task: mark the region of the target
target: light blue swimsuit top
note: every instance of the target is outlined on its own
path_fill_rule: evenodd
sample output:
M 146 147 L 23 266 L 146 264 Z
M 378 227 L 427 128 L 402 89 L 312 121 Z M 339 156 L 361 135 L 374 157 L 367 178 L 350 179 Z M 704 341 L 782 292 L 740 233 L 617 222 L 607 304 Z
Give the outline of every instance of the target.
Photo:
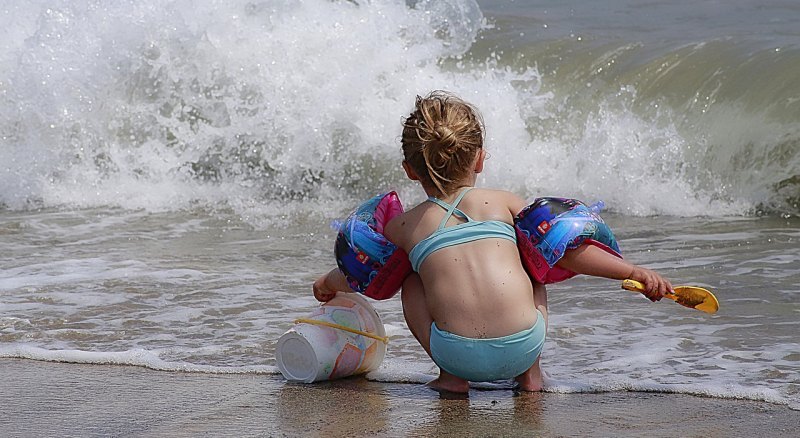
M 513 226 L 505 222 L 496 220 L 480 221 L 473 220 L 456 207 L 471 188 L 467 188 L 456 198 L 455 202 L 451 205 L 435 197 L 429 197 L 428 201 L 433 202 L 447 211 L 438 228 L 432 234 L 415 245 L 408 254 L 413 270 L 417 273 L 423 261 L 432 253 L 443 248 L 482 239 L 493 238 L 502 238 L 516 242 L 516 234 Z M 453 226 L 445 227 L 447 222 L 453 214 L 468 221 Z

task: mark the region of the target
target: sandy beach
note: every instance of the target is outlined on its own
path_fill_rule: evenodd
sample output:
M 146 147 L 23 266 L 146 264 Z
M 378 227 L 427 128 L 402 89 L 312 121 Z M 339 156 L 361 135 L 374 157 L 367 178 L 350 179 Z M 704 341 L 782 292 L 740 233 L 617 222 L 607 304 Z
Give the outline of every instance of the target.
M 321 437 L 356 436 L 634 436 L 663 437 L 796 436 L 800 413 L 783 406 L 758 402 L 704 398 L 684 395 L 619 392 L 589 394 L 517 393 L 510 390 L 472 390 L 468 399 L 445 398 L 422 385 L 372 382 L 360 377 L 309 385 L 287 384 L 280 375 L 212 375 L 154 371 L 137 367 L 65 364 L 3 358 L 0 362 L 3 377 L 0 387 L 3 408 L 0 417 L 0 429 L 5 437 L 89 436 L 172 436 L 317 436 Z

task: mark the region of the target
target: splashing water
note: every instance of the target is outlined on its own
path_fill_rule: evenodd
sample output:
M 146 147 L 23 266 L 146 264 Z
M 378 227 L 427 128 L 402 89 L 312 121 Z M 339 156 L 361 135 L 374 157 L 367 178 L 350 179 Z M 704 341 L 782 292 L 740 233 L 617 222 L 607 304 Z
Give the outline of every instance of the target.
M 747 214 L 763 205 L 791 213 L 797 211 L 797 132 L 777 127 L 771 137 L 758 136 L 734 149 L 721 147 L 735 122 L 719 110 L 708 129 L 693 133 L 672 106 L 655 112 L 641 110 L 642 102 L 653 102 L 651 82 L 635 81 L 617 88 L 567 89 L 576 77 L 540 74 L 536 59 L 514 63 L 482 44 L 499 30 L 484 16 L 475 1 L 373 1 L 207 2 L 201 5 L 185 1 L 153 0 L 134 4 L 78 2 L 31 2 L 6 6 L 2 19 L 6 35 L 2 53 L 0 123 L 4 146 L 0 151 L 0 205 L 10 209 L 113 207 L 167 211 L 197 207 L 230 208 L 253 223 L 270 222 L 277 212 L 321 210 L 340 215 L 341 206 L 389 187 L 411 192 L 400 170 L 399 136 L 401 119 L 410 110 L 415 96 L 436 89 L 450 89 L 481 108 L 487 125 L 487 147 L 493 154 L 482 183 L 507 187 L 527 196 L 556 195 L 606 199 L 611 209 L 632 214 L 718 215 Z M 616 50 L 600 58 L 621 57 L 630 52 Z M 532 45 L 516 51 L 520 55 L 539 46 Z M 758 142 L 771 142 L 764 153 Z M 755 161 L 757 173 L 746 172 Z

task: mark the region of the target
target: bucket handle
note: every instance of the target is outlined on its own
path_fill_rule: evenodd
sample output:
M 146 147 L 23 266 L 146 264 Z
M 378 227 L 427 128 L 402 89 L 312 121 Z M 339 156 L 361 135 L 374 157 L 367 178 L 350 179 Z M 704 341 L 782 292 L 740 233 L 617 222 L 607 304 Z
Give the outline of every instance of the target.
M 295 324 L 302 323 L 324 326 L 349 332 L 367 337 L 378 340 L 384 343 L 384 344 L 388 344 L 388 337 L 382 336 L 377 335 L 330 322 L 305 318 L 299 318 L 294 321 Z

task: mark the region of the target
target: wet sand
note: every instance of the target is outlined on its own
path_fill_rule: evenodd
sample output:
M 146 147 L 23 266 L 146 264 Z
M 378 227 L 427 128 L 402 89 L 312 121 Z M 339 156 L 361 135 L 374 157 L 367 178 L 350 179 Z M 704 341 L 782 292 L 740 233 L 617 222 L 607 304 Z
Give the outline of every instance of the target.
M 225 375 L 160 372 L 137 367 L 66 364 L 0 358 L 0 430 L 5 437 L 52 436 L 142 436 L 149 437 L 230 436 L 321 437 L 358 436 L 571 436 L 662 437 L 797 436 L 800 413 L 783 406 L 759 402 L 716 399 L 674 394 L 621 392 L 590 394 L 515 393 L 511 390 L 472 390 L 468 399 L 446 398 L 420 384 L 383 383 L 354 378 L 308 385 L 286 383 L 280 375 Z

